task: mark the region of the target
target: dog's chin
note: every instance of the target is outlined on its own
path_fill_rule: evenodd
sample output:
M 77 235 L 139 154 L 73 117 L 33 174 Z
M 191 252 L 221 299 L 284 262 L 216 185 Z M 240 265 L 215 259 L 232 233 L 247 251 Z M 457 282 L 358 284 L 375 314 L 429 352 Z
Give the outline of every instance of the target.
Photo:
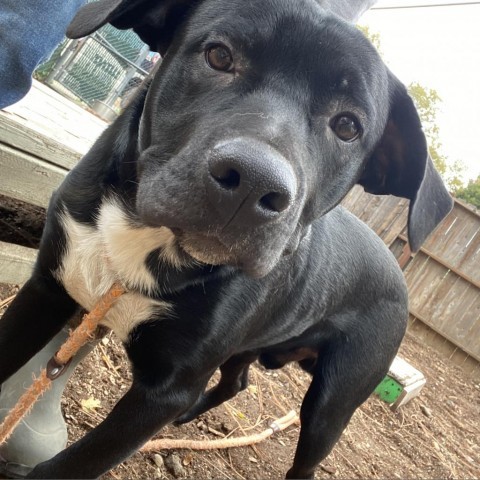
M 235 267 L 241 270 L 248 275 L 254 278 L 260 278 L 268 274 L 274 266 L 274 264 L 264 260 L 258 255 L 250 256 L 246 255 L 248 250 L 243 242 L 238 242 L 233 245 L 229 246 L 224 245 L 217 237 L 194 232 L 196 233 L 175 231 L 178 243 L 183 250 L 194 259 L 202 263 L 216 266 L 223 265 Z

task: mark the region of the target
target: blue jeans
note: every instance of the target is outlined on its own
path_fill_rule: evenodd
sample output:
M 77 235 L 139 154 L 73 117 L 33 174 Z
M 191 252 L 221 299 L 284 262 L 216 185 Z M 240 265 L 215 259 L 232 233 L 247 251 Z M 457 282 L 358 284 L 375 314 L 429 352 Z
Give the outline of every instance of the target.
M 63 38 L 66 28 L 78 9 L 82 6 L 85 0 L 0 0 L 0 109 L 19 101 L 29 91 L 32 81 L 32 74 L 35 68 L 43 61 L 47 60 L 55 48 Z

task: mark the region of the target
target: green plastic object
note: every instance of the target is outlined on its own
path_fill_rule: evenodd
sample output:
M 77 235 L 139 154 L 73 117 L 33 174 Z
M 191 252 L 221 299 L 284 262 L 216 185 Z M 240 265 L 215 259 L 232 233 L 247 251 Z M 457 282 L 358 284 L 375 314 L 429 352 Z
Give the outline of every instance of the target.
M 387 403 L 394 403 L 399 397 L 403 390 L 403 386 L 391 377 L 387 375 L 382 381 L 376 388 L 374 392 L 378 395 L 380 399 Z

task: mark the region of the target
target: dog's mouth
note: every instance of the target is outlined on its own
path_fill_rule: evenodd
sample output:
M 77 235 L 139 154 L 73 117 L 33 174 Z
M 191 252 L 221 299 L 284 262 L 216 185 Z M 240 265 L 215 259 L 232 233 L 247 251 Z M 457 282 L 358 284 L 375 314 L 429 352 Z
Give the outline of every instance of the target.
M 258 278 L 264 276 L 271 270 L 271 266 L 262 261 L 261 255 L 249 255 L 248 240 L 239 240 L 229 245 L 225 245 L 217 235 L 197 232 L 188 232 L 175 228 L 171 228 L 176 237 L 178 246 L 192 258 L 204 264 L 215 265 L 224 265 L 236 267 L 242 270 L 250 276 Z
M 231 264 L 235 262 L 235 257 L 232 252 L 232 250 L 223 245 L 217 237 L 200 233 L 185 232 L 178 229 L 172 229 L 177 239 L 179 246 L 188 254 L 196 260 L 201 262 L 214 265 Z

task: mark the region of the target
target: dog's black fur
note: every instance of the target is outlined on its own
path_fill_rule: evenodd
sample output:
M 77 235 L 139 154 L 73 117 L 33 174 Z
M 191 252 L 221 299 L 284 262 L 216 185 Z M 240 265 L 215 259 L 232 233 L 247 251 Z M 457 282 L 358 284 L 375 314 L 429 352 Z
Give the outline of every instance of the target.
M 431 163 L 417 113 L 403 85 L 386 68 L 370 44 L 357 29 L 337 16 L 347 11 L 351 21 L 368 2 L 337 2 L 325 2 L 331 12 L 312 0 L 104 0 L 84 7 L 70 26 L 69 35 L 80 37 L 108 22 L 121 28 L 133 27 L 144 40 L 164 55 L 163 63 L 116 122 L 109 127 L 53 196 L 35 270 L 0 323 L 0 382 L 5 380 L 51 339 L 79 307 L 90 308 L 103 290 L 97 285 L 89 289 L 80 273 L 84 261 L 93 280 L 110 277 L 126 284 L 126 303 L 139 306 L 155 300 L 153 313 L 132 323 L 123 339 L 133 370 L 133 384 L 104 422 L 79 441 L 32 471 L 31 478 L 88 478 L 98 476 L 125 459 L 169 421 L 185 422 L 231 397 L 247 385 L 248 365 L 257 359 L 268 368 L 277 368 L 294 359 L 313 376 L 302 405 L 300 440 L 288 478 L 311 478 L 318 463 L 329 453 L 354 412 L 385 375 L 404 334 L 407 315 L 407 294 L 401 271 L 389 251 L 370 229 L 337 205 L 356 182 L 371 192 L 410 198 L 409 239 L 415 250 L 451 208 L 451 200 Z M 219 386 L 204 394 L 207 381 L 219 366 L 222 374 Z M 150 247 L 147 239 L 154 241 L 156 232 L 165 239 Z M 109 224 L 109 212 L 119 216 L 119 223 Z M 88 245 L 96 240 L 99 250 L 93 255 Z

